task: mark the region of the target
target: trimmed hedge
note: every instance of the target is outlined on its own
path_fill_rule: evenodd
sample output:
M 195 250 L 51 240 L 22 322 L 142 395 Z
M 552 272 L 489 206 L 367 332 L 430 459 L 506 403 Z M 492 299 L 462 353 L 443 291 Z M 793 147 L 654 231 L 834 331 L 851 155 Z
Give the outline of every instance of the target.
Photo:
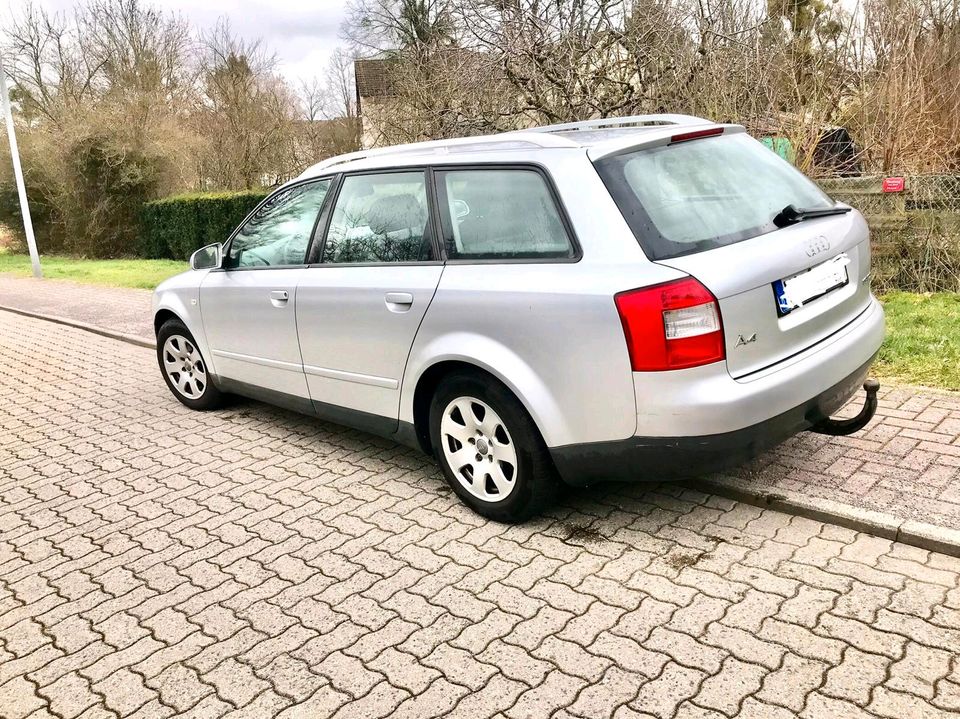
M 139 220 L 140 230 L 136 250 L 138 256 L 146 258 L 167 258 L 187 260 L 196 249 L 215 242 L 224 242 L 255 206 L 269 194 L 269 189 L 232 192 L 184 194 L 147 202 L 142 207 Z

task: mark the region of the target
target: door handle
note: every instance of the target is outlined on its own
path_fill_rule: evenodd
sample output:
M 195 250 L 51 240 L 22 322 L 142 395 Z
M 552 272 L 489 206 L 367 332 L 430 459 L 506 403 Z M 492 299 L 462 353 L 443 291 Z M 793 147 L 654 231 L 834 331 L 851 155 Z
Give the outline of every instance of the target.
M 412 294 L 405 292 L 387 292 L 385 295 L 385 303 L 388 310 L 394 313 L 404 313 L 410 310 L 414 299 Z
M 388 292 L 385 296 L 385 300 L 388 304 L 407 305 L 412 305 L 413 301 L 413 294 L 405 292 Z
M 276 307 L 284 307 L 287 303 L 289 299 L 289 293 L 284 290 L 276 290 L 270 291 L 269 295 L 271 303 Z

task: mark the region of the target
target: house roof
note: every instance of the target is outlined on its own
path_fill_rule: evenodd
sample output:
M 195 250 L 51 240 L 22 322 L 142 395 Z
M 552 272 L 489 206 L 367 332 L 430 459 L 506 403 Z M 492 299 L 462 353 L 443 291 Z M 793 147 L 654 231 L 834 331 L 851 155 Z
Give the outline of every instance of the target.
M 354 60 L 355 87 L 358 98 L 381 97 L 393 95 L 390 76 L 391 67 L 397 61 L 388 53 L 382 53 L 379 57 Z M 444 48 L 431 55 L 431 64 L 453 63 L 452 69 L 467 72 L 482 71 L 476 65 L 489 59 L 486 54 L 460 48 Z M 483 66 L 484 71 L 489 69 L 488 63 Z
M 382 97 L 390 94 L 390 86 L 388 74 L 388 68 L 390 61 L 386 59 L 359 59 L 354 61 L 354 69 L 357 95 L 361 98 L 368 97 Z

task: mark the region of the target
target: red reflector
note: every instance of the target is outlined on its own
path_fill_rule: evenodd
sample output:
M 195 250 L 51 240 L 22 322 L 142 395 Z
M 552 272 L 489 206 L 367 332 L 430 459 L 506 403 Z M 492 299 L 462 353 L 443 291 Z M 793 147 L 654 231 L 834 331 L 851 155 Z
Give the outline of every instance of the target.
M 670 144 L 678 143 L 696 139 L 715 136 L 723 134 L 725 128 L 721 127 L 717 127 L 708 129 L 688 132 L 675 135 L 670 137 Z
M 662 371 L 694 367 L 724 360 L 725 351 L 721 317 L 716 299 L 703 285 L 693 278 L 685 278 L 651 287 L 619 293 L 614 298 L 623 327 L 633 371 Z M 676 311 L 696 308 L 688 313 Z

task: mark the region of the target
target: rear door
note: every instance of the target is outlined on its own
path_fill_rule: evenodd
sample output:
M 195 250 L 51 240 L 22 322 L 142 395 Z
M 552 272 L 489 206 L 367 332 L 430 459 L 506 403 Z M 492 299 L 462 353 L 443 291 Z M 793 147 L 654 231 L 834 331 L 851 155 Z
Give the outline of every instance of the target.
M 836 332 L 862 312 L 869 303 L 870 250 L 867 226 L 857 211 L 787 224 L 778 216 L 787 205 L 810 210 L 842 210 L 801 173 L 740 130 L 716 128 L 706 133 L 685 133 L 644 148 L 629 149 L 595 161 L 598 171 L 650 259 L 692 275 L 709 289 L 719 300 L 725 338 L 728 371 L 737 379 L 784 360 Z
M 297 290 L 297 322 L 306 379 L 314 406 L 322 415 L 381 432 L 394 431 L 398 422 L 400 385 L 410 348 L 420 324 L 436 290 L 443 268 L 436 247 L 432 203 L 425 169 L 345 175 L 341 183 L 320 254 L 304 273 Z M 343 408 L 353 413 L 349 417 L 341 414 Z
M 786 359 L 835 333 L 866 309 L 870 298 L 869 282 L 870 254 L 866 225 L 858 212 L 840 216 L 810 220 L 755 239 L 710 251 L 662 261 L 698 279 L 718 298 L 724 330 L 728 371 L 735 378 L 740 378 Z M 810 291 L 810 299 L 784 313 L 778 302 L 779 282 L 805 276 L 814 272 L 829 278 L 821 286 L 823 293 Z
M 299 347 L 295 314 L 296 288 L 305 270 L 305 254 L 331 181 L 325 179 L 296 185 L 278 192 L 259 207 L 235 234 L 226 249 L 222 269 L 208 272 L 200 288 L 200 304 L 204 329 L 218 376 L 244 385 L 294 397 L 307 398 L 308 394 Z

